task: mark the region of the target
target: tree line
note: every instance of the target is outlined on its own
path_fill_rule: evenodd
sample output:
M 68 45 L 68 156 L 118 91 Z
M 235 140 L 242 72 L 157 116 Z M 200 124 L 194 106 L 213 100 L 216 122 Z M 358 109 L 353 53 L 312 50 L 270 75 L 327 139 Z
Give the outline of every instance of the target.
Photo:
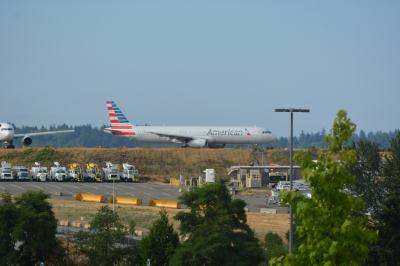
M 117 137 L 103 132 L 104 127 L 95 127 L 91 125 L 71 126 L 62 123 L 62 125 L 46 127 L 32 127 L 24 126 L 15 128 L 17 133 L 35 132 L 40 131 L 57 130 L 74 129 L 75 133 L 62 134 L 58 135 L 38 136 L 34 138 L 32 146 L 44 146 L 67 147 L 153 147 L 178 146 L 175 144 L 155 144 L 138 142 L 127 138 Z M 375 143 L 382 149 L 387 149 L 390 145 L 390 141 L 399 131 L 380 132 L 380 131 L 367 133 L 362 130 L 357 134 L 353 134 L 348 142 L 357 142 L 363 140 Z M 324 148 L 328 147 L 324 140 L 327 133 L 324 129 L 319 132 L 313 133 L 306 133 L 302 131 L 299 136 L 295 136 L 293 142 L 295 148 L 306 148 L 311 147 Z M 276 148 L 288 148 L 288 137 L 278 137 L 274 142 L 262 146 Z M 246 147 L 246 145 L 228 145 L 231 147 Z

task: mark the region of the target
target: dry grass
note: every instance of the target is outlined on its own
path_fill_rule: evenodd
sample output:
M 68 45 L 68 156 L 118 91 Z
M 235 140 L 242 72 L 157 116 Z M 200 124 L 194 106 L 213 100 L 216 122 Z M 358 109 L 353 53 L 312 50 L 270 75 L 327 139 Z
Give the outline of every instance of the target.
M 246 165 L 255 159 L 261 160 L 261 153 L 252 149 L 192 149 L 188 148 L 184 149 L 180 148 L 57 148 L 53 149 L 39 148 L 20 148 L 13 150 L 6 150 L 0 149 L 0 161 L 4 160 L 10 162 L 14 165 L 21 164 L 29 167 L 36 161 L 40 160 L 42 165 L 50 167 L 54 161 L 58 161 L 64 165 L 75 162 L 82 163 L 94 162 L 100 165 L 104 165 L 106 161 L 120 164 L 124 162 L 134 163 L 142 174 L 150 179 L 165 182 L 172 177 L 177 177 L 181 174 L 187 176 L 199 176 L 205 168 L 212 168 L 216 169 L 217 176 L 227 176 L 227 168 L 233 165 Z M 284 164 L 287 160 L 287 152 L 283 150 L 269 150 L 264 152 L 264 157 L 266 163 L 273 164 Z
M 55 198 L 49 200 L 53 207 L 53 210 L 58 220 L 80 221 L 87 224 L 100 207 L 105 205 L 104 203 L 82 202 L 77 201 L 54 199 Z M 279 233 L 283 238 L 288 229 L 288 214 L 266 214 L 247 212 L 247 218 L 249 226 L 255 231 L 257 236 L 262 239 L 267 232 L 270 231 Z M 153 221 L 157 219 L 160 208 L 144 206 L 116 205 L 116 210 L 124 223 L 127 224 L 130 220 L 134 220 L 138 229 L 146 232 Z M 173 209 L 166 209 L 170 219 L 176 229 L 178 228 L 178 223 L 172 218 L 181 210 Z M 111 204 L 107 204 L 112 208 Z

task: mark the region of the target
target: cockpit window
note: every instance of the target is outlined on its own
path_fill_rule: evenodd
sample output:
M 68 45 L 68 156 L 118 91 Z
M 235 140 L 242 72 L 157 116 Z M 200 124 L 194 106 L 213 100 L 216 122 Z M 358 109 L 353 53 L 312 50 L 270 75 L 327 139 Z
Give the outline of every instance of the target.
M 12 131 L 12 128 L 2 128 L 1 131 Z
M 271 131 L 262 131 L 262 134 L 271 134 Z

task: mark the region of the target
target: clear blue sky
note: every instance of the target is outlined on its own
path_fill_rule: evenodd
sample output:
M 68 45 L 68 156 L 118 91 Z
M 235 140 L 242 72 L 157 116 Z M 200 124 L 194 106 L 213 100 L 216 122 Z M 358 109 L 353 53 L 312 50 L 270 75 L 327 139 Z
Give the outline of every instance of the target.
M 10 121 L 18 125 L 85 124 L 101 125 L 107 122 L 104 103 L 108 99 L 114 99 L 132 122 L 173 125 L 258 125 L 270 129 L 278 135 L 286 135 L 288 128 L 288 115 L 273 113 L 275 107 L 309 107 L 312 113 L 296 115 L 296 134 L 301 130 L 312 132 L 329 127 L 338 109 L 345 108 L 361 130 L 392 130 L 400 127 L 400 1 L 186 1 L 133 1 L 54 1 L 20 1 L 2 0 L 0 4 L 0 61 L 1 121 Z

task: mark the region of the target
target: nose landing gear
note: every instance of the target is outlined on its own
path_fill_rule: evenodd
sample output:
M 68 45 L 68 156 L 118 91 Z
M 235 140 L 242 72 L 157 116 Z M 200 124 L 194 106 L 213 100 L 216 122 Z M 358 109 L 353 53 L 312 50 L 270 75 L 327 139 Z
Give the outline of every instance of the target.
M 12 142 L 13 141 L 8 142 L 6 141 L 4 142 L 3 143 L 3 148 L 8 149 L 14 149 L 15 147 Z

